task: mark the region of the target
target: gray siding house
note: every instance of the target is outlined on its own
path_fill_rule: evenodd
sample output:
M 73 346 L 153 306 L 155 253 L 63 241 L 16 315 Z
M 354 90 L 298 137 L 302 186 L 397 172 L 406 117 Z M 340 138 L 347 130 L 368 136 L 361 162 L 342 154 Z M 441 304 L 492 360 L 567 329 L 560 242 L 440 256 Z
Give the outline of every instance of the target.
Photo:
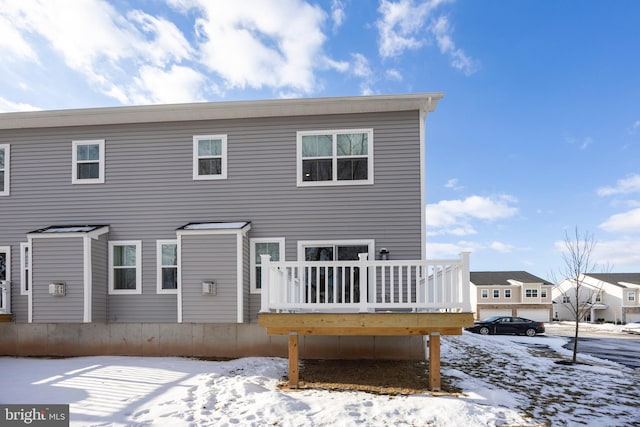
M 379 260 L 381 251 L 393 259 L 424 259 L 425 241 L 425 116 L 434 110 L 442 93 L 424 94 L 182 104 L 0 114 L 0 281 L 6 292 L 3 311 L 12 316 L 15 343 L 23 341 L 21 324 L 48 325 L 29 329 L 29 334 L 54 334 L 51 324 L 82 342 L 82 325 L 98 324 L 109 328 L 107 341 L 125 330 L 112 325 L 124 324 L 144 346 L 146 331 L 162 331 L 165 325 L 190 324 L 188 332 L 202 337 L 204 324 L 255 325 L 261 302 L 261 255 L 270 255 L 272 261 L 357 260 L 360 252 Z

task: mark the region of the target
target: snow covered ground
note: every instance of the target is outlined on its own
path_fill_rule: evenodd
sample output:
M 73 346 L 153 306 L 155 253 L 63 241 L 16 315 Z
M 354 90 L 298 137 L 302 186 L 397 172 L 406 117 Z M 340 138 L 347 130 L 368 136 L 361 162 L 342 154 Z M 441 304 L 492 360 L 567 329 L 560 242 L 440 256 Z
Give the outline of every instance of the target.
M 311 426 L 477 426 L 510 425 L 597 426 L 640 425 L 638 398 L 640 394 L 640 371 L 586 356 L 579 359 L 590 364 L 567 366 L 554 363 L 561 358 L 568 358 L 569 352 L 561 347 L 567 342 L 565 338 L 539 336 L 535 337 L 481 336 L 465 332 L 461 337 L 442 337 L 443 380 L 462 390 L 463 396 L 436 396 L 428 394 L 405 396 L 376 395 L 360 392 L 335 392 L 323 390 L 283 391 L 276 386 L 287 373 L 287 360 L 277 358 L 248 358 L 224 362 L 204 361 L 178 358 L 102 357 L 58 359 L 0 358 L 0 403 L 70 403 L 72 426 L 231 426 L 236 425 Z

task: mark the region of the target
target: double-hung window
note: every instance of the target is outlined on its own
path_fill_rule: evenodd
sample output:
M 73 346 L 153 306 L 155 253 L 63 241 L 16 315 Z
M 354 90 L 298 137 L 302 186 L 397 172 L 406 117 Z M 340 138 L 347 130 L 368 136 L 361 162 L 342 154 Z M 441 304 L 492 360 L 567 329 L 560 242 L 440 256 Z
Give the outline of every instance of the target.
M 373 129 L 352 129 L 350 130 L 318 131 L 297 131 L 297 186 L 349 185 L 358 184 L 373 184 Z
M 104 183 L 105 179 L 104 173 L 105 169 L 105 145 L 104 140 L 87 140 L 83 141 L 72 141 L 72 184 L 87 184 Z
M 497 298 L 496 299 L 500 298 L 500 290 L 498 289 L 494 289 L 493 292 L 493 298 Z
M 481 289 L 481 298 L 486 299 L 488 298 L 488 289 Z
M 20 260 L 21 272 L 20 270 L 21 284 L 21 294 L 25 295 L 29 294 L 30 288 L 29 278 L 30 274 L 29 275 L 31 261 L 30 250 L 30 246 L 28 242 L 21 242 L 20 245 L 20 251 L 21 256 Z
M 507 299 L 511 298 L 511 289 L 505 289 L 504 292 L 504 298 L 508 298 Z
M 276 262 L 285 260 L 285 238 L 255 238 L 250 240 L 250 247 L 251 269 L 250 280 L 252 293 L 260 293 L 262 286 L 261 273 L 262 275 L 261 259 L 261 255 L 270 255 L 270 260 Z
M 10 193 L 10 144 L 0 144 L 0 196 L 8 196 Z
M 545 288 L 541 288 L 540 293 L 540 297 L 543 298 L 547 298 L 548 292 L 547 294 L 547 289 Z
M 635 291 L 627 291 L 627 301 L 630 302 L 635 302 Z
M 11 279 L 10 273 L 11 265 L 10 257 L 11 255 L 11 251 L 9 246 L 0 246 L 0 281 L 10 281 Z
M 161 294 L 165 293 L 168 294 L 177 293 L 178 262 L 177 259 L 177 240 L 157 240 L 157 293 Z
M 202 180 L 227 179 L 227 135 L 201 135 L 193 137 L 193 180 Z
M 142 289 L 141 253 L 142 241 L 109 241 L 109 294 L 142 294 Z
M 538 290 L 536 289 L 529 288 L 525 289 L 525 297 L 528 298 L 537 298 L 538 296 Z
M 571 299 L 570 296 L 564 295 L 563 295 L 562 299 L 562 303 L 565 304 L 571 303 Z

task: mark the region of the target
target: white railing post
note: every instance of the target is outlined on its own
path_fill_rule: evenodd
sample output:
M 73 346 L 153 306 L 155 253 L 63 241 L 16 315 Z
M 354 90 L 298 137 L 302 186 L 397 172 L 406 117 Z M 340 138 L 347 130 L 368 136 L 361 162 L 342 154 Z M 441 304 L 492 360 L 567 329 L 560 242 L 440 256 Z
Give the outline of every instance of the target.
M 470 267 L 470 252 L 460 252 L 461 266 L 459 274 L 459 282 L 461 287 L 462 305 L 462 312 L 471 312 L 471 301 L 470 294 L 471 296 Z
M 0 281 L 0 313 L 7 314 L 11 313 L 11 306 L 10 301 L 11 295 L 10 286 L 8 281 Z
M 260 255 L 261 265 L 261 312 L 266 312 L 270 311 L 269 303 L 270 299 L 271 279 L 270 269 L 271 269 L 270 263 L 271 255 Z
M 360 299 L 360 312 L 367 312 L 369 307 L 368 306 L 369 303 L 368 298 L 368 288 L 369 284 L 367 263 L 368 255 L 369 254 L 363 253 L 358 254 L 359 262 L 359 277 Z

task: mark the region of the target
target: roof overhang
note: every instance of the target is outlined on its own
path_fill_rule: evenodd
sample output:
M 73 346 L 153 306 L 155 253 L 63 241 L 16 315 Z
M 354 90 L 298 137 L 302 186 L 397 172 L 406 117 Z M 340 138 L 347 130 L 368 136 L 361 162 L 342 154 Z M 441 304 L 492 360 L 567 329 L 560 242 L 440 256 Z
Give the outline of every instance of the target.
M 136 106 L 21 112 L 0 114 L 0 129 L 14 129 L 117 124 L 130 123 L 146 123 L 247 118 L 333 114 L 385 112 L 417 110 L 426 113 L 434 111 L 438 102 L 444 95 L 441 91 L 435 93 L 338 97 L 286 99 L 270 100 L 213 102 Z
M 176 230 L 177 235 L 191 235 L 214 234 L 235 234 L 239 233 L 246 234 L 251 228 L 251 222 L 247 221 L 226 222 L 216 221 L 210 222 L 199 222 L 189 223 L 181 227 Z
M 28 238 L 58 238 L 81 237 L 87 236 L 92 238 L 96 238 L 110 231 L 108 225 L 54 225 L 27 233 Z

